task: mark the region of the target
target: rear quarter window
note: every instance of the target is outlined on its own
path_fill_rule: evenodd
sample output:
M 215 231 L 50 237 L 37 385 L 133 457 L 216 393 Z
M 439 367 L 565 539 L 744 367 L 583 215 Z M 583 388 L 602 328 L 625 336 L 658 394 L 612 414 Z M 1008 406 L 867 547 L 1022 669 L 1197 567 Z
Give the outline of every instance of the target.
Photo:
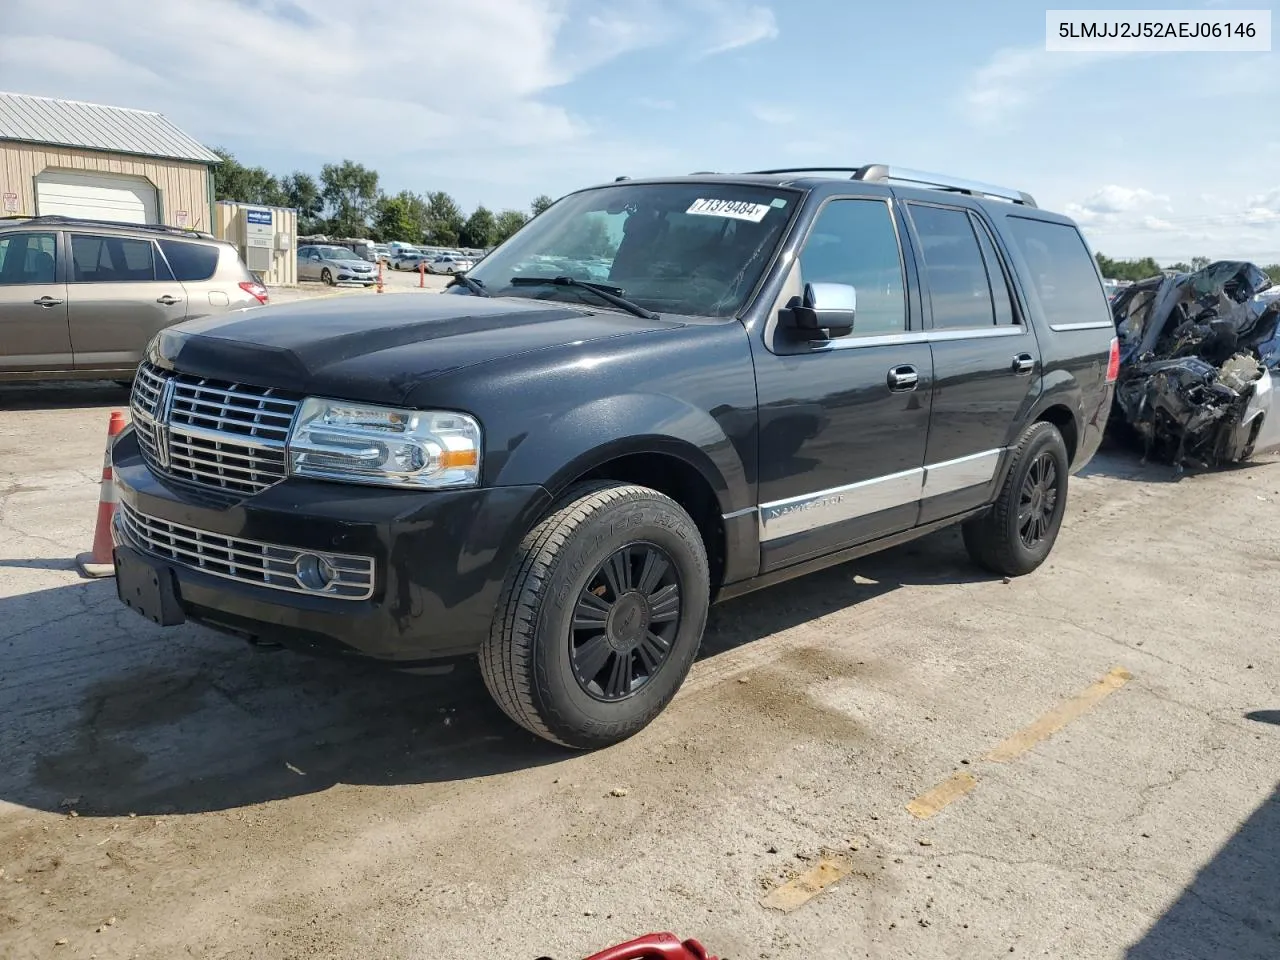
M 177 280 L 190 282 L 206 280 L 213 276 L 219 259 L 219 248 L 210 244 L 192 243 L 163 239 L 159 241 L 163 252 Z
M 1011 237 L 1028 269 L 1033 291 L 1049 324 L 1054 327 L 1087 323 L 1111 324 L 1111 312 L 1092 257 L 1078 229 L 1071 225 L 1011 216 L 1006 218 Z

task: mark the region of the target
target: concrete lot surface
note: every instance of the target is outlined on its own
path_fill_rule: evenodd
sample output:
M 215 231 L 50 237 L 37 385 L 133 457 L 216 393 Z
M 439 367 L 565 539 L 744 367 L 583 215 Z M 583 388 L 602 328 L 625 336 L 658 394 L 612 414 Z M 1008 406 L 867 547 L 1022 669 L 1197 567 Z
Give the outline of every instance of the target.
M 796 581 L 715 609 L 702 656 L 672 707 L 632 742 L 592 755 L 567 755 L 516 730 L 488 700 L 476 672 L 417 678 L 256 649 L 190 626 L 162 632 L 116 603 L 113 582 L 79 580 L 70 560 L 91 543 L 107 414 L 127 401 L 116 387 L 51 385 L 0 391 L 0 958 L 576 958 L 652 929 L 696 937 L 721 958 L 1126 958 L 1130 960 L 1273 960 L 1280 955 L 1280 550 L 1280 461 L 1185 478 L 1110 451 L 1072 482 L 1067 523 L 1051 561 L 1038 573 L 1006 584 L 970 566 L 953 532 Z
M 318 281 L 300 281 L 298 285 L 291 287 L 269 287 L 271 303 L 281 303 L 321 296 L 363 296 L 376 295 L 376 287 L 346 284 L 330 287 Z M 384 293 L 437 293 L 444 289 L 451 278 L 444 275 L 427 274 L 420 278 L 416 272 L 396 271 L 384 267 Z

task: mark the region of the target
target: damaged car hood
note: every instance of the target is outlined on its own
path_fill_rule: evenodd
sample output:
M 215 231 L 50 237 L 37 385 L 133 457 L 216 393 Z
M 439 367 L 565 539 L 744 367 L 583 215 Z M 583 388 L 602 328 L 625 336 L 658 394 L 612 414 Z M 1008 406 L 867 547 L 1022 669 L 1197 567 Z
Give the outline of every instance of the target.
M 1280 373 L 1280 290 L 1257 265 L 1244 261 L 1219 261 L 1195 272 L 1153 278 L 1132 285 L 1117 295 L 1112 305 L 1120 348 L 1121 370 L 1116 392 L 1116 405 L 1148 456 L 1156 455 L 1180 469 L 1186 465 L 1210 466 L 1237 461 L 1280 447 L 1280 405 L 1276 405 L 1276 378 Z

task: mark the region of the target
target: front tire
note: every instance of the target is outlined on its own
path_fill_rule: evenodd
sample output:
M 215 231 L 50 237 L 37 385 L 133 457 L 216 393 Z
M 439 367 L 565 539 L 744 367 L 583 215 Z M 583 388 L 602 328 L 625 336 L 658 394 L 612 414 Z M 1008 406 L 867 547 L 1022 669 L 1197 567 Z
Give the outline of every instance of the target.
M 321 277 L 322 281 L 325 285 L 334 286 L 335 284 L 331 271 L 326 267 L 322 272 Z
M 1055 544 L 1065 511 L 1068 491 L 1069 459 L 1065 443 L 1057 427 L 1049 422 L 1036 422 L 1025 430 L 1015 448 L 1011 464 L 1000 494 L 989 512 L 964 523 L 962 529 L 964 542 L 971 558 L 982 567 L 1005 576 L 1019 576 L 1035 571 L 1045 560 Z
M 618 743 L 642 730 L 667 706 L 687 675 L 700 644 L 706 622 L 710 589 L 706 551 L 695 523 L 677 503 L 651 488 L 599 481 L 572 489 L 522 541 L 503 587 L 489 635 L 480 652 L 480 669 L 489 692 L 509 718 L 543 739 L 574 749 L 595 749 Z

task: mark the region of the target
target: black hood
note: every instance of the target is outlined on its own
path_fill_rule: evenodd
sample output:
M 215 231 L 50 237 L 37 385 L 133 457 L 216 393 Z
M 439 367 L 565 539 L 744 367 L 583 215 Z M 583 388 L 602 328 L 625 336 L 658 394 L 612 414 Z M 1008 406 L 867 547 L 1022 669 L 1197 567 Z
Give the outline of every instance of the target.
M 346 296 L 257 308 L 185 322 L 162 331 L 149 358 L 160 365 L 204 377 L 370 402 L 402 403 L 415 387 L 430 379 L 472 365 L 540 349 L 679 326 L 678 322 L 639 318 L 625 314 L 540 301 L 441 294 L 405 294 Z

